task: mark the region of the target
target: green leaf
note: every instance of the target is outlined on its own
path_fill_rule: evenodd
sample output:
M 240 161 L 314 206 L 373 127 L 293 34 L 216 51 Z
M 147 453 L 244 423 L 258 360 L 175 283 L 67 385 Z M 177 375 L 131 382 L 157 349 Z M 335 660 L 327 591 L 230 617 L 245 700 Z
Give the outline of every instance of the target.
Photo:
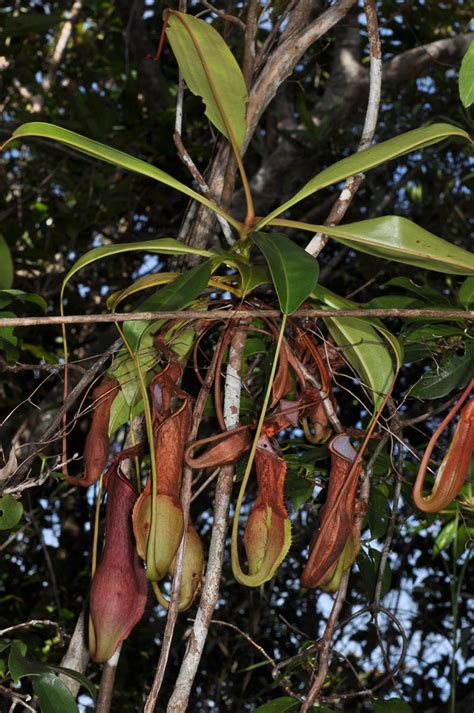
M 400 698 L 393 698 L 385 700 L 374 700 L 374 713 L 412 713 L 412 708 Z
M 0 530 L 7 530 L 16 526 L 22 517 L 23 511 L 22 503 L 11 496 L 12 495 L 7 494 L 0 498 Z
M 288 711 L 296 710 L 299 706 L 299 702 L 293 698 L 286 696 L 280 698 L 269 701 L 260 706 L 254 710 L 254 713 L 285 713 Z
M 72 678 L 85 687 L 95 702 L 96 696 L 96 691 L 95 687 L 90 680 L 83 675 L 72 669 L 42 663 L 26 659 L 22 654 L 18 642 L 12 642 L 10 652 L 8 663 L 9 670 L 14 683 L 16 683 L 22 678 L 26 676 L 36 677 L 48 674 L 61 673 Z M 58 713 L 61 713 L 58 709 Z
M 124 169 L 152 178 L 181 192 L 204 205 L 214 212 L 223 217 L 232 225 L 238 229 L 240 224 L 211 201 L 207 199 L 160 169 L 121 151 L 112 148 L 71 131 L 52 124 L 41 122 L 33 122 L 22 125 L 15 130 L 11 137 L 0 149 L 4 149 L 12 140 L 28 137 L 37 137 L 50 139 L 72 147 L 80 152 Z
M 109 420 L 109 424 L 112 424 L 113 415 L 124 401 L 130 409 L 137 404 L 137 400 L 141 399 L 141 393 L 135 363 L 130 356 L 127 349 L 124 348 L 115 356 L 113 364 L 110 370 L 110 374 L 119 381 L 120 386 L 120 390 L 112 404 Z M 153 338 L 151 334 L 146 334 L 143 338 L 140 344 L 140 350 L 137 354 L 141 369 L 144 374 L 156 364 L 157 358 L 156 352 L 153 346 Z M 116 400 L 118 402 L 114 408 Z
M 386 287 L 391 286 L 398 287 L 406 291 L 414 293 L 417 297 L 430 303 L 437 306 L 443 303 L 449 305 L 449 299 L 444 295 L 431 287 L 426 280 L 421 277 L 421 284 L 417 284 L 409 278 L 400 276 L 389 280 L 385 284 Z M 418 282 L 420 280 L 418 276 Z
M 21 290 L 15 289 L 0 289 L 0 308 L 2 308 L 16 300 L 22 303 L 28 303 L 36 304 L 45 313 L 47 309 L 47 302 L 39 295 L 32 293 L 27 293 Z
M 370 490 L 370 498 L 368 514 L 368 520 L 372 538 L 379 539 L 383 537 L 386 533 L 390 516 L 390 509 L 387 492 L 384 492 L 381 487 L 372 486 Z
M 375 329 L 362 319 L 356 318 L 326 318 L 324 321 L 330 334 L 341 351 L 358 376 L 362 385 L 369 394 L 375 411 L 379 409 L 383 400 L 395 377 L 395 373 L 390 353 L 386 347 L 384 341 L 377 333 Z
M 201 97 L 206 107 L 205 114 L 214 125 L 237 149 L 241 149 L 246 133 L 246 104 L 248 97 L 245 81 L 239 66 L 223 38 L 208 22 L 180 12 L 170 11 L 168 15 L 168 22 L 166 33 L 172 49 L 187 85 L 193 94 Z
M 92 249 L 80 257 L 71 268 L 64 279 L 63 283 L 62 292 L 68 282 L 78 271 L 96 261 L 126 252 L 139 251 L 155 254 L 180 255 L 189 254 L 195 254 L 207 257 L 212 257 L 214 253 L 209 251 L 192 248 L 173 238 L 164 238 L 155 240 L 132 243 L 126 243 L 104 246 Z
M 458 527 L 457 517 L 446 524 L 441 530 L 435 540 L 433 547 L 433 556 L 438 556 L 441 552 L 449 546 L 456 536 Z
M 458 293 L 459 301 L 466 309 L 470 309 L 471 306 L 474 302 L 474 276 L 466 278 L 460 288 Z
M 356 561 L 360 571 L 363 585 L 369 601 L 373 601 L 380 563 L 381 556 L 381 552 L 369 546 L 366 553 L 363 549 Z M 392 576 L 390 564 L 387 560 L 382 581 L 381 594 L 382 599 L 390 589 Z
M 139 414 L 143 411 L 143 401 L 139 400 L 133 407 L 130 407 L 122 393 L 123 392 L 119 392 L 112 403 L 109 418 L 108 433 L 109 437 L 119 428 L 130 420 L 135 416 Z M 135 378 L 135 382 L 138 390 L 138 382 Z
M 14 272 L 13 263 L 9 247 L 3 235 L 0 233 L 0 289 L 6 289 L 10 288 L 13 282 Z
M 107 307 L 111 312 L 116 311 L 118 305 L 127 298 L 132 295 L 153 287 L 161 286 L 173 281 L 180 273 L 160 272 L 155 274 L 143 276 L 124 289 L 116 292 L 109 296 L 106 302 Z
M 79 713 L 79 710 L 71 693 L 59 677 L 52 673 L 45 673 L 34 678 L 32 683 L 34 692 L 38 699 L 42 713 Z
M 327 317 L 324 321 L 337 346 L 341 348 L 343 355 L 355 371 L 361 382 L 369 391 L 375 410 L 379 408 L 382 401 L 395 376 L 392 358 L 383 338 L 378 333 L 371 320 L 355 317 Z M 338 309 L 352 308 L 354 304 L 318 285 L 312 295 L 330 307 Z M 382 333 L 386 339 L 390 336 L 390 343 L 396 354 L 397 360 L 401 360 L 400 348 L 396 339 L 388 330 L 383 329 Z
M 449 394 L 454 390 L 464 388 L 472 377 L 472 366 L 474 359 L 474 340 L 471 339 L 466 342 L 464 354 L 462 355 L 450 354 L 427 371 L 416 384 L 410 392 L 410 396 L 418 398 L 422 400 L 427 399 L 435 399 L 443 397 Z
M 468 108 L 474 101 L 474 41 L 471 42 L 462 60 L 459 72 L 459 91 L 461 100 L 465 108 Z
M 458 127 L 445 123 L 438 123 L 405 133 L 336 162 L 317 175 L 306 184 L 295 195 L 264 218 L 255 226 L 258 231 L 270 221 L 290 208 L 305 198 L 326 187 L 339 182 L 359 172 L 364 172 L 390 160 L 411 152 L 434 144 L 451 136 L 458 136 L 470 141 L 469 135 Z M 329 233 L 327 229 L 322 231 Z
M 9 364 L 15 362 L 19 356 L 19 352 L 16 347 L 18 343 L 18 339 L 14 334 L 15 327 L 0 327 L 0 351 L 4 351 L 5 355 L 5 358 Z M 11 311 L 0 312 L 0 318 L 15 318 L 17 315 Z
M 281 310 L 285 314 L 290 314 L 298 308 L 310 294 L 315 286 L 319 275 L 319 267 L 317 261 L 300 247 L 283 235 L 276 233 L 263 233 L 253 232 L 250 237 L 263 254 L 267 262 L 279 301 Z
M 151 296 L 140 305 L 140 311 L 168 311 L 181 309 L 191 304 L 206 287 L 211 274 L 211 261 L 208 260 L 179 275 L 173 282 L 160 289 L 157 293 Z M 126 338 L 133 350 L 138 349 L 142 335 L 150 323 L 143 320 L 125 323 L 123 329 Z
M 299 229 L 314 233 L 322 232 L 353 249 L 381 258 L 449 274 L 468 275 L 474 274 L 474 254 L 443 239 L 438 237 L 407 219 L 399 216 L 386 216 L 341 226 L 325 226 L 289 220 L 273 220 L 272 225 Z
M 243 296 L 248 294 L 261 285 L 271 283 L 271 276 L 267 266 L 265 265 L 251 265 L 248 272 L 245 276 L 241 272 L 242 280 L 242 288 Z
M 285 496 L 291 503 L 296 511 L 297 511 L 312 497 L 314 489 L 314 483 L 303 477 L 297 473 L 288 470 L 285 479 L 284 488 Z

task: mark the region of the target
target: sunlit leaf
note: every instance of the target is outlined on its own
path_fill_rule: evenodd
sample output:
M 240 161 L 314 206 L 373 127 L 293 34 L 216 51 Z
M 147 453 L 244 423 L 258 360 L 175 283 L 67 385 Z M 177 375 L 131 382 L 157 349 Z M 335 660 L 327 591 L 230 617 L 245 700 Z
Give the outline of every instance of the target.
M 155 274 L 143 276 L 124 289 L 116 292 L 109 296 L 106 303 L 108 310 L 115 311 L 120 303 L 132 295 L 153 287 L 156 287 L 167 284 L 175 279 L 180 273 L 160 272 Z
M 459 72 L 459 92 L 461 100 L 465 108 L 468 108 L 474 101 L 474 41 L 471 42 L 463 58 Z
M 459 300 L 465 309 L 470 309 L 474 302 L 474 276 L 465 279 L 459 290 L 458 294 Z
M 5 149 L 10 142 L 16 139 L 31 137 L 47 138 L 72 147 L 80 152 L 124 169 L 149 177 L 173 188 L 196 200 L 224 218 L 232 225 L 238 228 L 240 224 L 215 204 L 165 172 L 149 164 L 142 160 L 71 131 L 52 124 L 41 122 L 31 122 L 21 126 L 14 131 L 11 138 L 1 148 Z
M 246 103 L 248 98 L 245 81 L 239 66 L 224 39 L 208 22 L 181 12 L 169 11 L 166 33 L 186 83 L 192 93 L 202 98 L 206 108 L 205 114 L 218 130 L 240 150 L 246 133 Z
M 263 226 L 268 224 L 270 220 L 281 214 L 300 201 L 325 187 L 335 184 L 357 173 L 366 171 L 390 160 L 411 152 L 439 142 L 452 136 L 461 137 L 470 141 L 469 135 L 458 127 L 445 123 L 438 123 L 405 133 L 343 159 L 331 165 L 313 178 L 289 200 L 277 208 L 256 225 L 256 229 L 260 230 Z
M 458 523 L 456 518 L 446 524 L 441 530 L 437 536 L 434 543 L 433 548 L 433 557 L 438 555 L 449 546 L 456 536 L 458 527 Z
M 273 220 L 272 225 L 299 229 L 314 233 L 319 232 L 325 233 L 339 242 L 353 249 L 381 258 L 449 274 L 468 275 L 474 274 L 474 254 L 443 239 L 438 237 L 407 219 L 399 216 L 386 216 L 339 226 L 325 226 L 289 220 Z
M 72 277 L 80 270 L 96 261 L 127 252 L 131 252 L 135 251 L 153 254 L 179 255 L 190 254 L 195 254 L 210 258 L 214 254 L 206 250 L 194 249 L 175 239 L 171 238 L 164 238 L 155 240 L 132 243 L 125 243 L 113 245 L 108 245 L 92 249 L 83 255 L 76 261 L 67 274 L 63 282 L 63 289 Z
M 287 237 L 277 233 L 255 233 L 251 233 L 251 238 L 263 254 L 267 262 L 278 298 L 281 310 L 285 314 L 290 314 L 298 308 L 309 295 L 315 286 L 319 275 L 319 266 L 315 259 Z
M 341 348 L 343 355 L 351 365 L 362 382 L 368 389 L 376 411 L 394 378 L 395 374 L 391 355 L 386 345 L 386 340 L 390 344 L 400 365 L 402 358 L 401 350 L 397 339 L 381 323 L 374 326 L 374 321 L 366 318 L 350 317 L 326 317 L 324 321 L 337 346 Z M 349 309 L 357 306 L 345 299 L 318 285 L 313 292 L 313 296 L 331 308 L 340 309 Z M 382 338 L 378 332 L 384 334 Z

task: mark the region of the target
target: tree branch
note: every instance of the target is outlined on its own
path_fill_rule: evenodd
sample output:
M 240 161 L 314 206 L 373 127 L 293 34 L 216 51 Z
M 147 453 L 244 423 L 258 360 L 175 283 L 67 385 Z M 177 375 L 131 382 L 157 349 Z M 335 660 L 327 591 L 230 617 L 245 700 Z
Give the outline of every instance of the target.
M 228 527 L 228 516 L 233 480 L 233 466 L 223 466 L 216 485 L 214 519 L 206 574 L 196 617 L 174 690 L 167 707 L 167 713 L 182 713 L 187 710 L 189 698 L 194 680 L 203 652 L 213 613 L 219 596 L 221 575 L 226 535 Z M 241 367 L 246 338 L 246 327 L 240 326 L 234 334 L 229 351 L 228 368 L 228 375 L 233 381 L 240 376 Z M 239 408 L 226 418 L 227 429 L 237 427 L 239 420 Z M 235 399 L 236 390 L 234 385 L 234 394 L 232 398 Z M 227 399 L 227 382 L 226 384 L 226 401 Z

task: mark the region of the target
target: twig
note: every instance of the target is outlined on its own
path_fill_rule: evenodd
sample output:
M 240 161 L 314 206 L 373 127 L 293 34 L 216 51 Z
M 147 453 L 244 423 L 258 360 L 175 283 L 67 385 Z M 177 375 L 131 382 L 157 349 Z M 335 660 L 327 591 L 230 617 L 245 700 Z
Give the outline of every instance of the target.
M 189 171 L 200 188 L 202 193 L 206 196 L 217 202 L 213 193 L 202 175 L 191 158 L 182 141 L 181 136 L 178 132 L 174 132 L 173 139 L 178 151 L 178 155 L 185 166 Z M 229 244 L 233 244 L 234 240 L 231 229 L 229 224 L 222 216 L 216 215 L 217 220 L 228 243 Z
M 243 316 L 241 310 L 224 310 L 204 312 L 195 310 L 185 310 L 154 312 L 145 312 L 123 313 L 88 315 L 72 315 L 60 316 L 0 318 L 0 327 L 34 326 L 38 327 L 55 324 L 87 324 L 138 321 L 154 321 L 164 319 L 193 319 L 207 321 L 235 319 Z M 344 317 L 375 317 L 398 318 L 440 318 L 465 320 L 470 321 L 474 319 L 474 310 L 404 309 L 359 308 L 355 309 L 298 309 L 291 316 L 301 318 Z M 245 310 L 245 315 L 251 317 L 280 317 L 281 313 L 278 309 Z
M 239 18 L 233 15 L 228 14 L 223 11 L 216 8 L 209 2 L 206 0 L 202 0 L 203 5 L 222 19 L 226 21 L 237 25 L 241 30 L 245 32 L 246 26 L 244 22 Z
M 374 137 L 381 98 L 382 70 L 382 59 L 381 46 L 374 0 L 364 0 L 365 11 L 370 48 L 370 76 L 369 94 L 363 130 L 357 151 L 359 152 L 369 147 Z M 343 189 L 333 206 L 325 222 L 328 225 L 337 225 L 346 213 L 365 177 L 361 172 L 348 178 Z M 306 246 L 306 251 L 315 257 L 322 251 L 330 237 L 318 232 Z
M 247 119 L 248 130 L 244 144 L 244 151 L 247 147 L 260 118 L 282 83 L 287 77 L 291 75 L 297 63 L 311 45 L 324 35 L 346 15 L 357 0 L 340 0 L 321 14 L 312 22 L 303 26 L 299 31 L 286 38 L 274 51 L 270 56 L 252 89 L 249 96 Z
M 36 709 L 32 707 L 25 701 L 31 701 L 31 696 L 28 694 L 22 694 L 0 685 L 0 693 L 1 693 L 12 701 L 12 704 L 10 708 L 8 713 L 13 713 L 17 705 L 19 704 L 29 711 L 32 711 L 32 713 L 36 713 Z
M 56 605 L 57 615 L 62 624 L 62 615 L 61 613 L 62 609 L 56 576 L 51 558 L 43 536 L 43 532 L 38 523 L 31 506 L 29 511 L 24 513 L 30 522 L 38 537 L 42 551 L 43 551 L 47 569 L 49 573 L 53 596 Z
M 95 378 L 112 354 L 119 349 L 122 343 L 121 340 L 116 340 L 102 355 L 98 357 L 88 371 L 86 371 L 76 386 L 73 388 L 65 402 L 44 432 L 41 437 L 45 447 L 56 432 L 60 425 L 63 417 L 76 402 L 85 390 Z M 29 467 L 29 464 L 41 449 L 36 448 L 34 452 L 27 456 L 24 460 L 18 467 L 13 475 L 6 483 L 2 485 L 3 492 L 17 492 L 28 487 L 32 487 L 37 481 L 22 483 L 22 479 Z
M 265 651 L 265 649 L 254 641 L 251 636 L 232 623 L 214 619 L 209 623 L 224 626 L 230 628 L 238 633 L 252 645 L 265 659 L 275 667 L 276 663 L 274 659 Z
M 18 363 L 14 365 L 10 365 L 0 360 L 0 372 L 19 373 L 30 370 L 31 371 L 48 371 L 54 373 L 60 372 L 65 368 L 65 364 L 56 363 L 44 364 L 26 364 Z M 68 364 L 68 369 L 79 371 L 82 375 L 85 371 L 84 368 L 77 364 Z
M 69 14 L 69 18 L 64 24 L 61 30 L 50 61 L 48 70 L 45 74 L 42 83 L 43 92 L 46 93 L 51 89 L 53 82 L 72 32 L 73 26 L 77 20 L 82 7 L 82 0 L 75 0 L 72 6 Z M 41 113 L 44 103 L 44 94 L 29 97 L 32 103 L 30 111 L 33 113 Z
M 305 713 L 309 710 L 324 684 L 327 674 L 330 660 L 332 639 L 340 612 L 344 603 L 347 591 L 351 569 L 350 567 L 342 576 L 340 585 L 323 635 L 321 639 L 317 644 L 319 649 L 318 666 L 318 672 L 305 700 L 300 709 L 300 713 Z M 359 496 L 359 500 L 362 505 L 357 514 L 355 520 L 355 527 L 360 535 L 366 509 L 369 498 L 370 490 L 369 474 L 373 463 L 378 455 L 374 454 L 367 467 L 365 477 L 362 481 Z
M 183 480 L 181 492 L 181 501 L 184 516 L 183 529 L 184 534 L 177 555 L 175 573 L 173 578 L 171 598 L 160 654 L 153 683 L 144 708 L 144 713 L 152 713 L 156 705 L 163 680 L 168 660 L 175 627 L 179 611 L 179 601 L 181 581 L 184 562 L 184 555 L 191 499 L 192 469 L 186 466 L 183 471 Z M 196 439 L 205 404 L 214 379 L 219 350 L 216 349 L 207 371 L 205 379 L 197 398 L 193 412 L 193 424 L 187 440 L 187 445 Z
M 320 642 L 320 651 L 318 659 L 318 673 L 309 691 L 306 699 L 300 708 L 300 713 L 306 713 L 311 707 L 316 697 L 324 683 L 328 669 L 332 635 L 345 599 L 350 573 L 350 568 L 342 576 L 340 585 L 322 638 Z
M 59 635 L 62 643 L 63 639 L 63 632 L 61 627 L 58 623 L 51 620 L 38 620 L 34 619 L 26 622 L 8 627 L 0 631 L 0 638 L 15 631 L 38 626 L 47 626 L 54 627 Z
M 255 43 L 258 24 L 258 0 L 251 0 L 248 4 L 245 29 L 244 52 L 242 71 L 247 87 L 250 88 L 255 69 L 255 62 L 256 54 Z
M 221 470 L 216 486 L 214 519 L 206 574 L 196 617 L 174 690 L 168 704 L 167 713 L 183 713 L 187 708 L 192 686 L 202 655 L 213 613 L 218 600 L 226 534 L 228 527 L 228 514 L 232 490 L 233 476 L 233 466 L 225 466 Z M 246 330 L 241 327 L 235 331 L 230 347 L 228 364 L 232 366 L 236 374 L 240 373 L 242 359 L 246 338 Z M 239 409 L 226 424 L 229 429 L 237 426 L 239 422 Z

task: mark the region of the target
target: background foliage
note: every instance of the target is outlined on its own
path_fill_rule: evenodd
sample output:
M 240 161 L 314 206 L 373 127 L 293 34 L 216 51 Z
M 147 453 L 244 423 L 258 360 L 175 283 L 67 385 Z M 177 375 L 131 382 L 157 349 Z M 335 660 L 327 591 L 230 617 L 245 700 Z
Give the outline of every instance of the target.
M 407 636 L 407 653 L 395 681 L 388 681 L 377 696 L 398 695 L 418 711 L 444 711 L 454 679 L 459 712 L 472 708 L 473 663 L 468 654 L 472 641 L 473 617 L 467 594 L 473 591 L 472 572 L 466 566 L 474 528 L 467 511 L 454 506 L 439 518 L 423 516 L 413 508 L 410 493 L 417 460 L 437 422 L 435 409 L 469 378 L 472 361 L 466 322 L 387 322 L 405 344 L 405 363 L 395 396 L 402 420 L 427 415 L 403 433 L 408 449 L 402 454 L 383 451 L 375 466 L 363 555 L 354 569 L 342 619 L 371 601 L 376 567 L 387 525 L 395 468 L 402 464 L 403 496 L 383 605 L 400 619 Z M 1 60 L 4 86 L 2 140 L 30 119 L 53 122 L 149 161 L 189 184 L 190 178 L 172 142 L 178 69 L 167 45 L 159 63 L 151 60 L 159 39 L 164 3 L 120 0 L 81 3 L 67 45 L 56 68 L 52 59 L 67 12 L 62 2 L 31 2 L 5 6 L 0 15 L 6 56 Z M 13 287 L 31 296 L 3 297 L 2 310 L 14 314 L 58 313 L 61 281 L 77 257 L 95 246 L 180 235 L 187 199 L 146 179 L 72 153 L 69 149 L 36 141 L 4 154 L 2 233 L 15 265 Z M 365 114 L 367 83 L 367 38 L 362 9 L 356 6 L 338 26 L 312 45 L 266 111 L 245 158 L 260 216 L 280 203 L 320 169 L 356 150 Z M 33 473 L 54 470 L 42 487 L 24 491 L 22 519 L 2 536 L 0 628 L 31 619 L 55 619 L 69 634 L 88 594 L 92 499 L 65 484 L 56 472 L 58 443 L 33 463 Z M 468 42 L 469 7 L 460 2 L 377 2 L 386 72 L 376 142 L 430 122 L 448 121 L 472 132 L 472 118 L 458 98 L 457 72 Z M 299 581 L 320 500 L 296 458 L 288 493 L 296 507 L 293 545 L 275 579 L 263 588 L 249 591 L 235 584 L 227 561 L 216 618 L 241 628 L 279 662 L 293 656 L 321 633 L 331 599 L 318 591 L 301 591 Z M 369 172 L 345 220 L 350 221 L 397 213 L 461 246 L 468 247 L 470 166 L 464 143 L 453 141 L 409 155 Z M 35 443 L 62 401 L 62 340 L 58 328 L 2 330 L 0 402 L 1 442 L 7 460 L 11 444 Z M 461 279 L 360 255 L 331 241 L 320 258 L 321 285 L 374 306 L 468 306 L 473 290 Z M 192 699 L 192 711 L 249 710 L 280 694 L 260 654 L 235 629 L 213 624 Z M 359 617 L 338 632 L 328 694 L 342 694 L 329 710 L 368 711 L 372 700 L 344 698 L 344 694 L 374 683 L 384 667 L 375 629 Z M 117 712 L 139 710 L 153 677 L 166 614 L 149 600 L 145 619 L 124 646 L 117 682 Z M 163 257 L 128 253 L 92 265 L 66 288 L 67 313 L 99 312 L 107 296 L 139 277 L 170 266 Z M 203 113 L 199 98 L 185 94 L 183 142 L 203 173 L 216 152 L 216 138 Z M 73 379 L 117 338 L 113 328 L 86 325 L 69 328 L 70 349 L 77 364 Z M 58 664 L 64 651 L 53 631 L 38 629 L 20 633 L 32 659 Z M 345 425 L 360 426 L 366 416 L 347 377 L 342 375 L 336 393 Z M 162 700 L 171 692 L 190 626 L 185 615 L 179 620 Z M 338 193 L 331 187 L 303 204 L 304 221 L 322 223 Z M 212 486 L 193 503 L 194 521 L 205 542 L 210 529 Z M 402 640 L 384 616 L 379 621 L 390 665 L 397 661 Z M 237 26 L 211 15 L 239 60 L 242 56 L 242 36 Z M 287 3 L 270 2 L 260 24 L 259 39 L 264 42 Z M 305 690 L 311 663 L 296 658 L 287 670 L 295 690 Z M 70 435 L 70 452 L 81 454 L 88 424 L 82 417 Z M 8 253 L 0 242 L 2 287 L 11 287 Z M 207 246 L 225 245 L 217 228 L 210 227 Z M 241 3 L 218 3 L 219 8 L 246 17 Z M 242 214 L 244 201 L 237 185 L 233 213 Z M 435 377 L 408 391 L 428 369 Z M 98 666 L 91 666 L 87 674 L 97 683 Z M 315 15 L 327 6 L 315 1 L 312 11 Z M 349 665 L 358 669 L 361 682 L 356 681 Z M 6 712 L 11 704 L 6 696 L 0 707 Z M 324 480 L 324 461 L 315 475 Z M 193 13 L 207 8 L 193 2 Z M 453 670 L 453 641 L 457 669 Z

